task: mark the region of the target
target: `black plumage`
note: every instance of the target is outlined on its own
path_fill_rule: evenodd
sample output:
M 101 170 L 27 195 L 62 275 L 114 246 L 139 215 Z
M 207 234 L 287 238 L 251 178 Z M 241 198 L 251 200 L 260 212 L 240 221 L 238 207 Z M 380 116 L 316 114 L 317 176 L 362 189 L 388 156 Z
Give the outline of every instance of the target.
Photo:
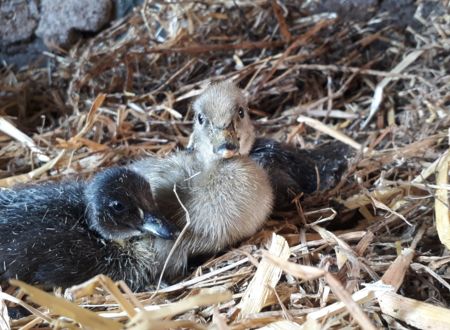
M 313 149 L 302 149 L 278 142 L 272 139 L 262 138 L 257 138 L 254 143 L 249 156 L 268 172 L 275 195 L 275 205 L 276 209 L 284 209 L 289 207 L 293 198 L 297 195 L 301 193 L 309 194 L 317 191 L 329 189 L 337 184 L 348 165 L 348 158 L 352 155 L 352 151 L 349 146 L 338 141 L 331 142 L 320 145 Z
M 0 284 L 13 277 L 48 288 L 58 286 L 66 287 L 78 284 L 98 274 L 106 274 L 114 280 L 123 280 L 134 290 L 142 289 L 151 283 L 159 272 L 162 264 L 158 259 L 153 240 L 173 238 L 173 226 L 160 216 L 154 203 L 149 184 L 145 179 L 133 171 L 123 168 L 112 168 L 95 175 L 91 181 L 69 181 L 58 183 L 48 183 L 32 185 L 19 188 L 0 190 Z

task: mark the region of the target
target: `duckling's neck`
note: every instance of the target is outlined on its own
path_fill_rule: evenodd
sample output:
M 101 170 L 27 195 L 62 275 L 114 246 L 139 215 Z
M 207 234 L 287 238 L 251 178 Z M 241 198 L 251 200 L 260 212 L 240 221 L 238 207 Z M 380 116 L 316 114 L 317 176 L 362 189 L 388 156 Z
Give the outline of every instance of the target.
M 201 150 L 201 148 L 197 150 L 194 146 L 191 150 L 195 158 L 198 162 L 200 166 L 201 170 L 208 170 L 215 167 L 221 162 L 225 159 L 211 152 L 206 152 Z

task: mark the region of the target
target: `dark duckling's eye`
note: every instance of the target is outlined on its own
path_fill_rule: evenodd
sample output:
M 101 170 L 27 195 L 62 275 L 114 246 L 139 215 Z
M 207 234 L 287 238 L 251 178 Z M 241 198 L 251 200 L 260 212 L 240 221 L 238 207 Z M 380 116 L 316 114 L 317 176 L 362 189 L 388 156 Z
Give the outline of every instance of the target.
M 245 114 L 244 110 L 242 106 L 240 106 L 238 110 L 239 117 L 242 119 L 243 117 L 244 119 Z
M 126 207 L 120 202 L 116 200 L 111 202 L 110 201 L 109 207 L 115 211 L 117 213 L 121 213 L 125 211 L 126 209 Z
M 204 121 L 204 117 L 200 112 L 198 115 L 198 121 L 200 125 L 203 125 Z

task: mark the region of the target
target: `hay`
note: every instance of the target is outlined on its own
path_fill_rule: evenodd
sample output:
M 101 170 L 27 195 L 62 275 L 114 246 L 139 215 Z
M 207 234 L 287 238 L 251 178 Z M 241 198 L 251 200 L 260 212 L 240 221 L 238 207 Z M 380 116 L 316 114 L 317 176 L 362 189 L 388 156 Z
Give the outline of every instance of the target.
M 122 283 L 117 287 L 101 276 L 70 291 L 73 303 L 59 303 L 61 298 L 44 296 L 38 290 L 16 282 L 29 296 L 12 286 L 0 294 L 0 324 L 4 321 L 3 300 L 10 309 L 18 302 L 33 314 L 11 322 L 11 329 L 42 327 L 79 328 L 91 320 L 132 329 L 180 327 L 230 329 L 263 328 L 267 329 L 366 328 L 433 327 L 449 328 L 450 296 L 448 243 L 450 239 L 448 205 L 448 137 L 450 97 L 450 18 L 447 1 L 416 1 L 415 22 L 401 28 L 391 14 L 379 12 L 369 20 L 361 21 L 351 17 L 341 18 L 334 13 L 309 14 L 295 1 L 206 1 L 201 2 L 160 3 L 148 1 L 131 15 L 92 38 L 78 44 L 66 53 L 46 53 L 46 67 L 31 66 L 18 70 L 2 66 L 0 73 L 0 161 L 0 185 L 60 178 L 75 174 L 87 177 L 99 169 L 115 164 L 123 164 L 149 153 L 164 154 L 186 146 L 191 129 L 189 103 L 210 81 L 232 78 L 248 93 L 251 111 L 259 134 L 307 148 L 332 139 L 339 139 L 357 149 L 358 154 L 339 184 L 330 191 L 314 193 L 298 201 L 298 212 L 282 214 L 283 220 L 269 221 L 261 232 L 197 268 L 185 279 L 157 291 L 134 294 Z M 274 277 L 272 294 L 266 295 L 255 312 L 240 316 L 240 303 L 249 299 L 245 290 L 259 278 L 264 282 L 264 269 L 272 269 L 275 275 L 282 270 L 281 278 Z M 264 252 L 273 232 L 283 237 L 290 247 L 289 261 Z M 85 320 L 78 307 L 97 315 Z

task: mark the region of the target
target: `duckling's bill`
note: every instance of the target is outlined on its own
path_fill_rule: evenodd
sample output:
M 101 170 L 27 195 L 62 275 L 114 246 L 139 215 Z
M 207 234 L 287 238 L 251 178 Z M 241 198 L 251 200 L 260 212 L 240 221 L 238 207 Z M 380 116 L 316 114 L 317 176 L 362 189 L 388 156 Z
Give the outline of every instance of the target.
M 147 232 L 152 234 L 157 237 L 170 240 L 175 238 L 177 234 L 176 228 L 167 220 L 163 216 L 150 213 L 144 213 L 144 218 L 143 224 L 141 228 L 142 232 Z

